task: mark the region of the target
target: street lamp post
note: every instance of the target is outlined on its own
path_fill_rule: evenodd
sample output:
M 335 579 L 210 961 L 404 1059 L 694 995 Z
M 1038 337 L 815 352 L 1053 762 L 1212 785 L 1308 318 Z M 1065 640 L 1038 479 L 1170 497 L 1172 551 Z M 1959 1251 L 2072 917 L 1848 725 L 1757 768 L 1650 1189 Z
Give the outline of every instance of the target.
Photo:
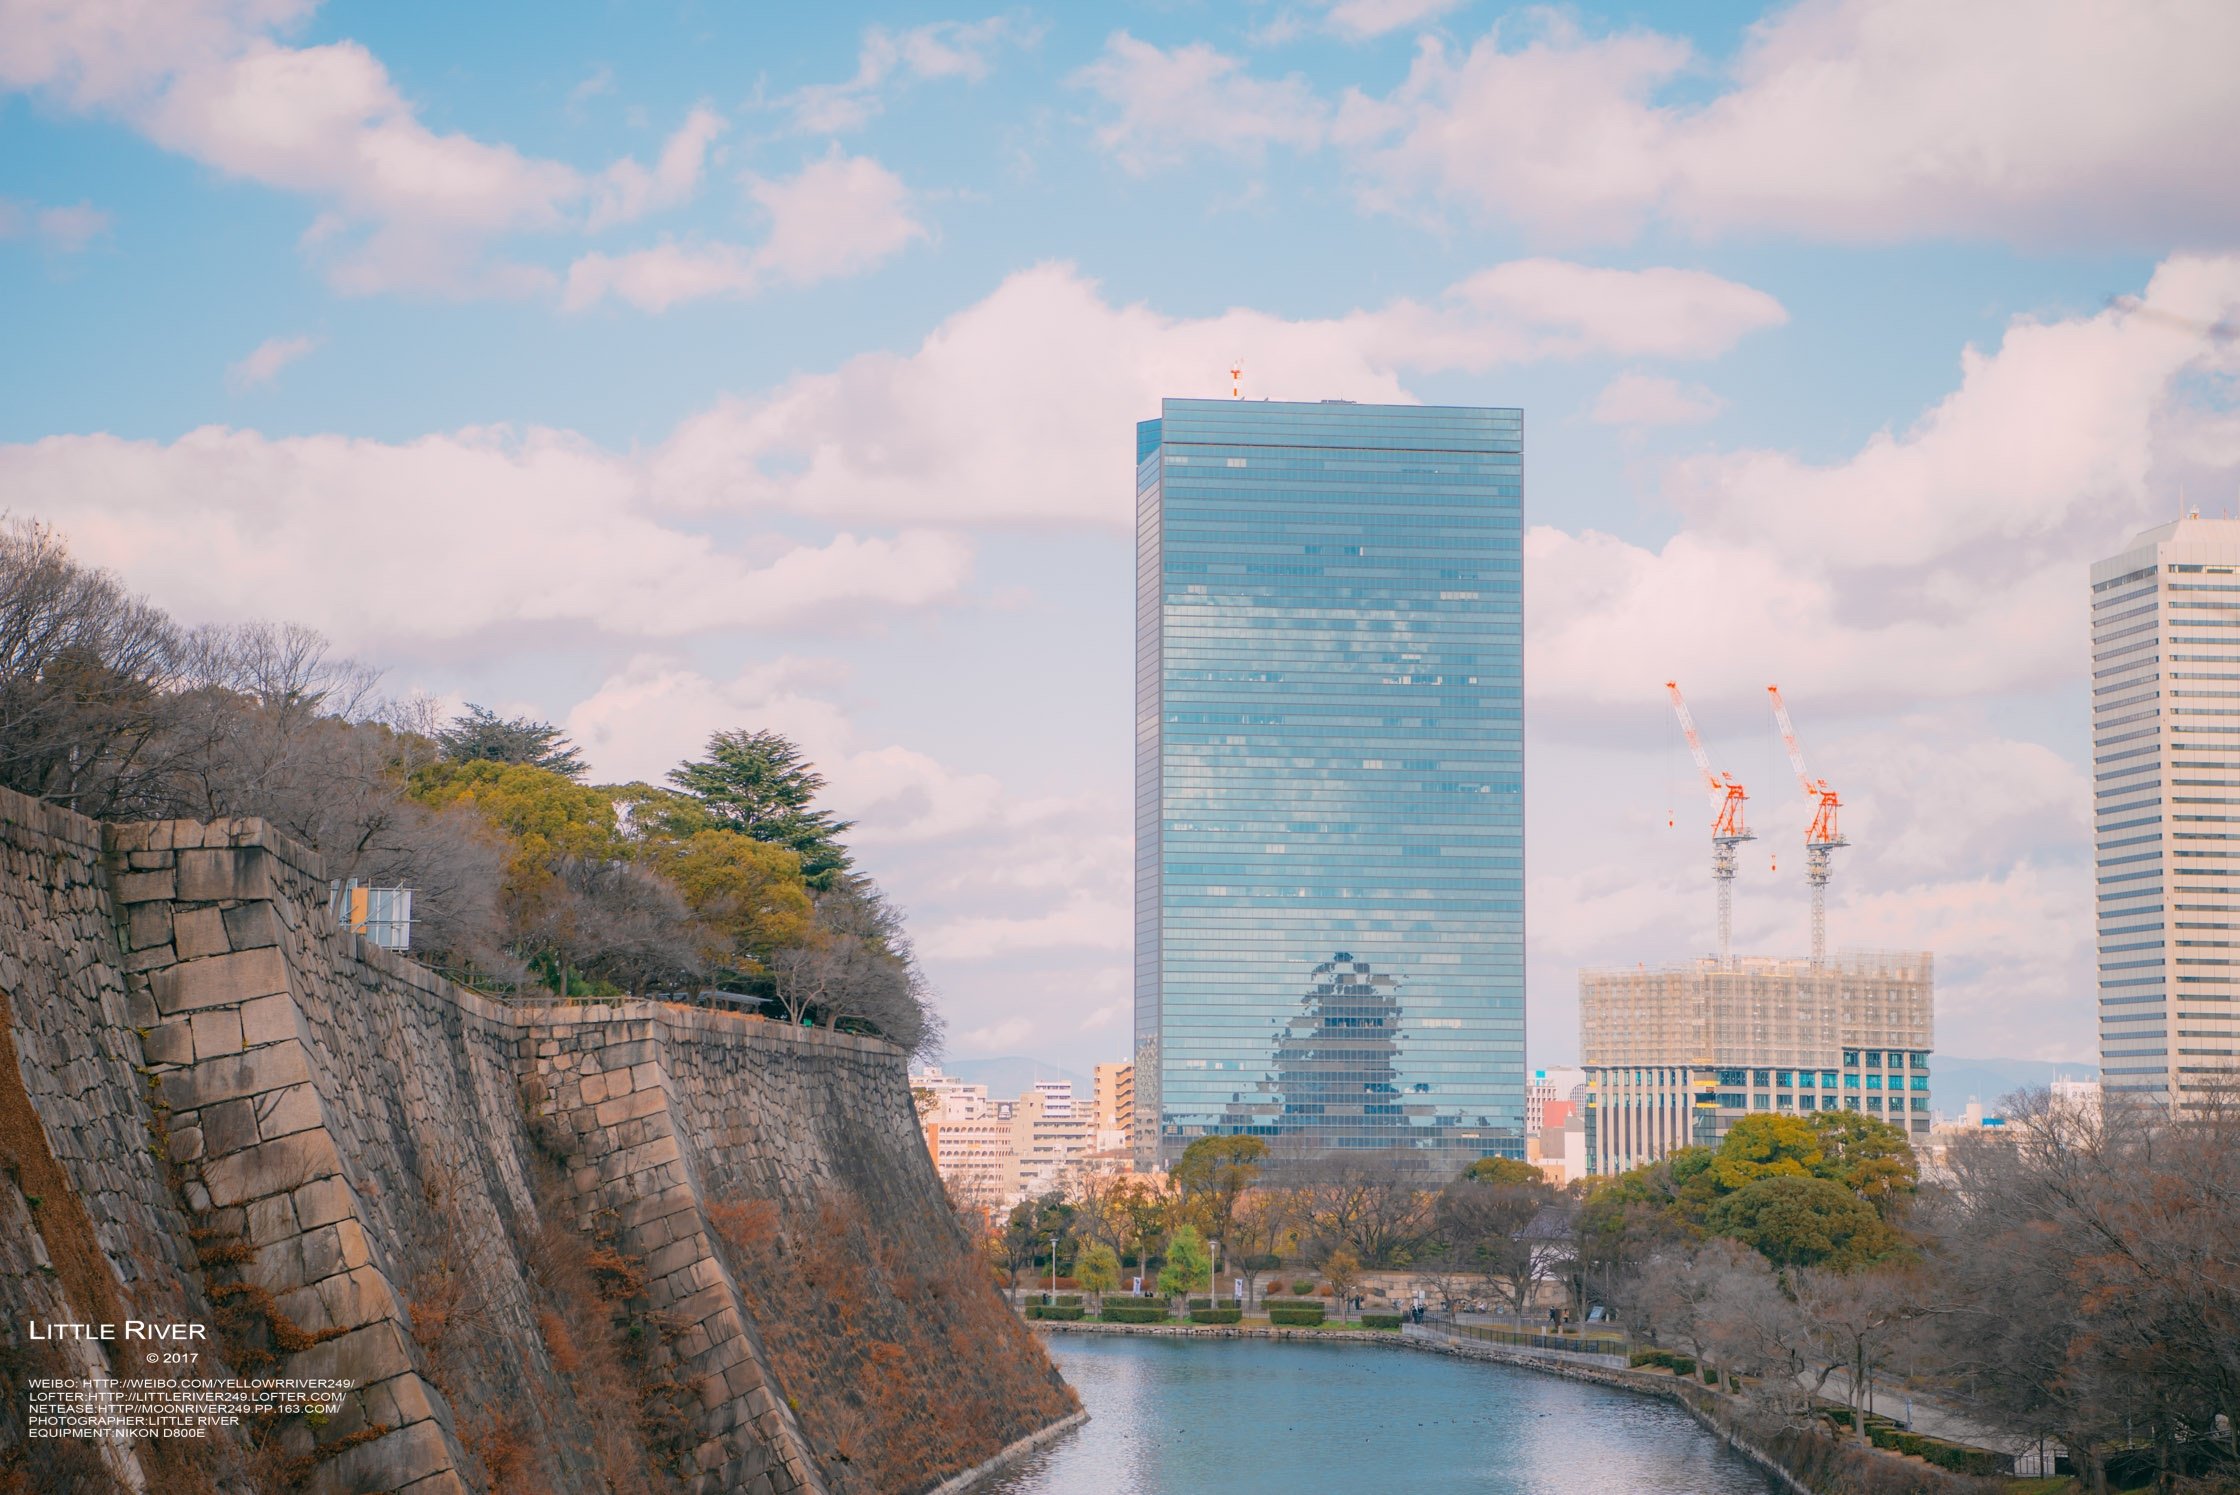
M 1050 1238 L 1052 1250 L 1052 1276 L 1051 1301 L 1054 1306 L 1057 1295 L 1058 1263 L 1058 1237 L 1054 1232 Z

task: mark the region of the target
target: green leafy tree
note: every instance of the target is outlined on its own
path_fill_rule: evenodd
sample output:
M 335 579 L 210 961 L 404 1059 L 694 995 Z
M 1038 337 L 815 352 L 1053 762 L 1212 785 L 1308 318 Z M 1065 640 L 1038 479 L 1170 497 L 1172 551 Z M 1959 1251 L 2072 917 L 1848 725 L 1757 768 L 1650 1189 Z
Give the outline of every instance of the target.
M 1759 1178 L 1721 1200 L 1710 1212 L 1707 1223 L 1714 1234 L 1728 1236 L 1754 1248 L 1776 1266 L 1826 1267 L 1846 1271 L 1898 1255 L 1904 1243 L 1870 1204 L 1834 1180 L 1784 1174 Z
M 1101 1242 L 1094 1242 L 1082 1249 L 1077 1257 L 1074 1274 L 1078 1286 L 1085 1292 L 1095 1295 L 1101 1304 L 1102 1296 L 1119 1286 L 1120 1270 L 1117 1255 L 1111 1247 Z
M 1474 1161 L 1463 1171 L 1465 1179 L 1500 1185 L 1536 1186 L 1544 1183 L 1544 1175 L 1532 1164 L 1507 1158 L 1487 1157 Z
M 798 856 L 788 848 L 758 841 L 735 831 L 711 829 L 697 832 L 684 841 L 655 843 L 649 850 L 650 859 L 670 879 L 704 931 L 711 962 L 735 971 L 757 970 L 775 948 L 806 942 L 812 935 L 812 901 Z
M 454 763 L 490 762 L 531 766 L 580 781 L 588 767 L 579 751 L 558 727 L 526 717 L 503 718 L 481 705 L 469 702 L 464 712 L 435 734 L 443 758 Z
M 1187 1297 L 1210 1287 L 1211 1261 L 1203 1240 L 1194 1225 L 1184 1224 L 1176 1229 L 1168 1242 L 1164 1261 L 1157 1279 L 1158 1290 L 1170 1297 Z
M 812 804 L 826 782 L 789 739 L 773 731 L 738 731 L 717 732 L 708 742 L 706 760 L 684 764 L 667 775 L 670 783 L 699 802 L 716 826 L 791 849 L 800 857 L 803 873 L 811 887 L 823 891 L 837 886 L 852 866 L 852 858 L 838 838 L 853 825 Z
M 1710 1170 L 1722 1193 L 1731 1192 L 1761 1178 L 1784 1176 L 1817 1176 L 1824 1161 L 1821 1136 L 1813 1122 L 1801 1116 L 1781 1114 L 1754 1114 L 1736 1121 L 1721 1141 Z
M 1918 1182 L 1918 1166 L 1905 1131 L 1891 1123 L 1852 1110 L 1815 1112 L 1811 1118 L 1823 1156 L 1815 1173 L 1842 1184 L 1877 1207 L 1887 1218 L 1900 1201 L 1914 1193 Z

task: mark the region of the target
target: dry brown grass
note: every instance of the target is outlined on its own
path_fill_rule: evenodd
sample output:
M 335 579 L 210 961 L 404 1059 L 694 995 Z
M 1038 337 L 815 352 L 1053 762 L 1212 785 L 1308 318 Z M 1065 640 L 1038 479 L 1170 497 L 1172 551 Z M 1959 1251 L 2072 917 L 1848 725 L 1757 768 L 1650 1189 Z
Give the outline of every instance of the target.
M 779 1394 L 792 1407 L 829 1486 L 839 1495 L 873 1495 L 922 1489 L 982 1461 L 1012 1441 L 1074 1410 L 1077 1403 L 1024 1327 L 988 1285 L 982 1267 L 968 1252 L 877 1233 L 866 1211 L 850 1196 L 828 1197 L 796 1248 L 782 1241 L 776 1202 L 757 1198 L 718 1201 L 706 1213 L 748 1302 Z

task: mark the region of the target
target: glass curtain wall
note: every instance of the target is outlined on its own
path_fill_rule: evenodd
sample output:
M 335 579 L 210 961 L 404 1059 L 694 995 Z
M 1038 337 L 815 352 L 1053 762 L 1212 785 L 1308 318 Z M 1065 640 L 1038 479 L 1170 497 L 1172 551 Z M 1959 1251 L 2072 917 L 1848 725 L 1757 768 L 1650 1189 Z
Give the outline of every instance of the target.
M 1142 1161 L 1171 1162 L 1193 1137 L 1256 1134 L 1286 1155 L 1415 1148 L 1462 1157 L 1523 1154 L 1524 1075 L 1521 574 L 1522 412 L 1515 410 L 1169 399 L 1138 431 L 1136 1116 Z

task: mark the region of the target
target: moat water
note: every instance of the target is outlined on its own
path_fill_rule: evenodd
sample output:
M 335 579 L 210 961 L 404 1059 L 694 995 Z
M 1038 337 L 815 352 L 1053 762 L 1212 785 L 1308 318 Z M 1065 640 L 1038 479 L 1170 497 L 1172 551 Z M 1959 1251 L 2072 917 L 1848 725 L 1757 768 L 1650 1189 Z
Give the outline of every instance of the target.
M 1088 1423 L 973 1491 L 975 1495 L 1334 1495 L 1338 1492 L 1404 1492 L 1408 1495 L 1767 1495 L 1776 1488 L 1764 1473 L 1673 1405 L 1650 1398 L 1502 1366 L 1374 1345 L 1057 1335 L 1043 1341 L 1091 1415 Z

